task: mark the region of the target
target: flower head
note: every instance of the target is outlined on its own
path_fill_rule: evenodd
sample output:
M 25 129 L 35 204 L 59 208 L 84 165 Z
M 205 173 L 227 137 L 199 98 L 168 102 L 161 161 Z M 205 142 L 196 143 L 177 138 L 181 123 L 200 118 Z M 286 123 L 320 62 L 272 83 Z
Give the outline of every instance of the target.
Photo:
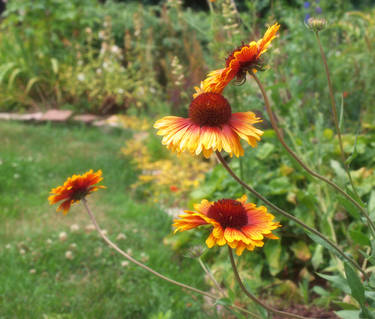
M 216 245 L 222 246 L 227 244 L 232 248 L 236 248 L 236 255 L 241 255 L 245 248 L 251 252 L 256 247 L 262 247 L 264 244 L 263 240 L 265 237 L 273 239 L 279 239 L 271 231 L 282 226 L 277 222 L 273 222 L 274 216 L 268 213 L 266 207 L 262 206 L 258 207 L 252 203 L 246 203 L 247 198 L 244 194 L 240 199 L 235 200 L 229 199 L 222 199 L 215 202 L 211 202 L 204 200 L 199 204 L 194 205 L 195 211 L 185 211 L 185 214 L 174 220 L 175 232 L 188 230 L 203 225 L 209 225 L 213 227 L 211 232 L 206 241 L 207 246 L 210 248 Z
M 195 98 L 191 103 L 189 109 L 189 117 L 185 118 L 170 116 L 165 117 L 157 121 L 154 125 L 155 128 L 160 130 L 156 134 L 164 136 L 162 142 L 169 149 L 178 153 L 188 150 L 193 154 L 198 155 L 201 153 L 207 158 L 215 151 L 219 151 L 224 150 L 232 156 L 233 154 L 238 157 L 243 155 L 244 151 L 240 142 L 240 138 L 246 140 L 252 147 L 256 146 L 263 132 L 252 125 L 262 121 L 252 112 L 246 112 L 232 113 L 230 104 L 221 94 L 215 93 L 202 93 Z
M 253 41 L 247 44 L 243 44 L 231 52 L 231 53 L 226 60 L 226 68 L 221 69 L 210 72 L 205 80 L 201 83 L 200 87 L 195 88 L 196 92 L 193 97 L 195 97 L 204 92 L 208 92 L 221 93 L 228 83 L 235 78 L 240 83 L 245 82 L 246 72 L 255 72 L 263 69 L 263 62 L 261 59 L 261 55 L 267 51 L 269 45 L 276 36 L 276 34 L 280 27 L 279 23 L 276 23 L 268 28 L 262 39 L 258 40 L 257 42 Z
M 69 210 L 72 203 L 78 202 L 86 196 L 92 192 L 96 191 L 100 188 L 105 188 L 105 186 L 93 186 L 102 180 L 102 171 L 100 170 L 94 173 L 93 170 L 91 170 L 82 175 L 74 175 L 70 177 L 64 182 L 63 186 L 59 186 L 51 190 L 51 194 L 48 199 L 51 205 L 61 201 L 63 201 L 57 209 L 57 210 L 63 210 L 65 215 Z

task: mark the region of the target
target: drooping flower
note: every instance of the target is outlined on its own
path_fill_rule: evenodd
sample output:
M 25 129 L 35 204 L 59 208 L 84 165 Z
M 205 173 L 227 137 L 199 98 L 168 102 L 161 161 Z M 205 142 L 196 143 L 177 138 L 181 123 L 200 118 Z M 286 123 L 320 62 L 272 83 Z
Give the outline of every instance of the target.
M 51 194 L 48 199 L 51 205 L 61 201 L 63 201 L 57 209 L 57 211 L 62 210 L 65 215 L 68 212 L 72 204 L 79 201 L 89 194 L 101 188 L 105 188 L 105 186 L 93 186 L 102 180 L 102 171 L 100 170 L 94 173 L 93 170 L 91 170 L 82 175 L 74 175 L 70 177 L 64 182 L 63 186 L 58 186 L 57 188 L 53 188 L 50 192 Z
M 230 104 L 221 94 L 215 93 L 202 93 L 191 102 L 189 109 L 189 117 L 185 118 L 173 116 L 167 116 L 157 121 L 153 126 L 158 130 L 157 134 L 163 136 L 162 142 L 169 150 L 179 153 L 188 150 L 191 154 L 199 155 L 201 152 L 207 158 L 215 151 L 221 151 L 223 150 L 233 156 L 233 154 L 237 157 L 241 156 L 245 153 L 240 142 L 240 138 L 246 140 L 252 147 L 256 146 L 263 132 L 252 125 L 262 121 L 252 112 L 246 112 L 232 113 Z
M 215 202 L 211 202 L 204 200 L 199 204 L 194 205 L 195 211 L 184 211 L 185 214 L 174 220 L 175 233 L 179 231 L 186 231 L 204 225 L 209 225 L 213 227 L 209 236 L 206 240 L 206 244 L 210 248 L 216 245 L 221 246 L 228 244 L 231 248 L 236 249 L 236 253 L 239 257 L 245 249 L 252 251 L 256 247 L 262 247 L 264 238 L 279 239 L 271 231 L 282 226 L 277 222 L 273 222 L 274 216 L 268 213 L 266 207 L 262 206 L 258 207 L 252 203 L 246 203 L 247 199 L 246 194 L 239 199 L 235 200 L 231 199 L 222 199 Z
M 201 82 L 200 87 L 195 88 L 196 92 L 193 97 L 195 97 L 204 92 L 208 92 L 221 93 L 228 83 L 235 78 L 237 82 L 242 83 L 245 81 L 247 72 L 255 72 L 263 69 L 263 63 L 261 59 L 261 55 L 266 52 L 271 42 L 276 36 L 276 34 L 280 27 L 279 23 L 276 23 L 268 28 L 262 39 L 258 40 L 257 42 L 253 41 L 248 44 L 244 44 L 232 51 L 226 60 L 226 68 L 220 69 L 210 72 L 205 80 Z

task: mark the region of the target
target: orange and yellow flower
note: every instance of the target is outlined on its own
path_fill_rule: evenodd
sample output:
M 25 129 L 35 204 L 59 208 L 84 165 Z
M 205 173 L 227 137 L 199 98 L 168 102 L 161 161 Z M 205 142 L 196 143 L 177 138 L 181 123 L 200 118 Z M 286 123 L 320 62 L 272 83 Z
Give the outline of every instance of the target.
M 262 121 L 252 112 L 244 112 L 232 113 L 230 103 L 220 94 L 210 92 L 201 94 L 192 101 L 189 108 L 189 117 L 185 118 L 173 116 L 167 116 L 157 121 L 153 126 L 158 130 L 157 134 L 163 136 L 162 142 L 169 150 L 179 153 L 187 150 L 192 154 L 199 155 L 201 152 L 207 159 L 214 152 L 223 150 L 233 156 L 233 154 L 237 157 L 245 155 L 239 139 L 241 138 L 248 142 L 252 147 L 256 146 L 263 132 L 252 125 Z
M 93 170 L 91 170 L 82 175 L 74 175 L 70 177 L 64 182 L 63 186 L 58 186 L 57 188 L 53 188 L 50 192 L 51 194 L 48 199 L 51 205 L 61 201 L 63 201 L 57 209 L 57 211 L 62 210 L 65 215 L 68 212 L 72 204 L 79 201 L 89 194 L 101 188 L 105 188 L 105 186 L 93 186 L 103 180 L 101 169 L 94 173 Z
M 195 204 L 193 208 L 197 211 L 184 211 L 185 214 L 174 220 L 175 233 L 179 231 L 184 231 L 192 229 L 202 225 L 209 225 L 213 227 L 209 236 L 206 240 L 206 244 L 210 248 L 216 245 L 221 246 L 226 244 L 237 251 L 235 252 L 239 257 L 245 249 L 252 251 L 256 247 L 262 247 L 264 238 L 279 239 L 271 231 L 282 226 L 277 222 L 273 222 L 274 216 L 268 213 L 266 207 L 262 206 L 258 207 L 252 203 L 246 203 L 247 199 L 246 194 L 239 199 L 235 200 L 229 199 L 224 199 L 214 202 L 210 202 L 206 200 L 202 200 L 200 204 Z
M 226 59 L 226 68 L 221 69 L 210 72 L 205 80 L 201 82 L 200 87 L 195 87 L 196 92 L 193 97 L 195 97 L 204 92 L 208 92 L 221 93 L 229 82 L 236 78 L 237 82 L 242 83 L 245 81 L 247 72 L 255 72 L 263 67 L 263 64 L 261 60 L 261 55 L 266 52 L 271 42 L 276 36 L 276 34 L 280 27 L 279 23 L 276 23 L 268 28 L 262 39 L 258 40 L 257 42 L 253 41 L 248 44 L 243 44 L 232 52 Z

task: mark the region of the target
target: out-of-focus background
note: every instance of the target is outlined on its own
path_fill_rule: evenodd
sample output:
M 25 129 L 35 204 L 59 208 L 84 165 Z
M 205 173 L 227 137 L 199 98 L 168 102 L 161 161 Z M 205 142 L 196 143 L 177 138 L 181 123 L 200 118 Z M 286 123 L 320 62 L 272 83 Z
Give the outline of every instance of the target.
M 326 18 L 328 26 L 320 35 L 327 57 L 339 110 L 344 145 L 354 182 L 362 199 L 368 202 L 371 217 L 375 217 L 375 106 L 375 68 L 375 9 L 372 1 L 225 0 L 193 1 L 3 0 L 0 4 L 0 213 L 0 318 L 235 318 L 235 314 L 218 305 L 155 278 L 125 261 L 102 243 L 80 205 L 75 205 L 65 217 L 47 204 L 49 189 L 63 183 L 69 175 L 102 168 L 106 188 L 90 196 L 88 200 L 108 236 L 133 256 L 167 275 L 205 290 L 213 289 L 213 285 L 191 253 L 192 248 L 203 248 L 202 258 L 227 293 L 241 306 L 248 303 L 236 286 L 225 249 L 215 248 L 205 251 L 204 241 L 209 232 L 188 232 L 172 235 L 172 217 L 203 199 L 237 198 L 245 192 L 215 161 L 183 154 L 178 157 L 166 150 L 152 126 L 156 119 L 168 115 L 186 116 L 194 89 L 209 71 L 224 67 L 227 54 L 240 45 L 262 37 L 267 27 L 277 21 L 281 24 L 279 36 L 264 56 L 270 68 L 259 73 L 289 144 L 312 167 L 344 187 L 348 182 L 340 157 L 339 148 L 332 120 L 326 79 L 315 37 L 305 24 L 310 17 Z M 232 159 L 229 164 L 245 180 L 276 204 L 327 235 L 361 264 L 364 257 L 355 245 L 369 246 L 368 232 L 355 208 L 329 188 L 307 176 L 280 146 L 267 120 L 261 95 L 254 82 L 249 79 L 242 86 L 230 85 L 223 91 L 235 111 L 255 111 L 266 120 L 259 126 L 266 132 L 257 149 L 246 147 L 243 160 Z M 340 273 L 343 264 L 333 255 L 315 243 L 295 224 L 275 214 L 284 227 L 277 231 L 282 240 L 266 242 L 265 248 L 241 256 L 238 266 L 247 285 L 262 298 L 276 307 L 322 318 L 348 318 L 359 305 L 347 295 L 339 274 L 334 284 L 325 282 L 324 276 Z

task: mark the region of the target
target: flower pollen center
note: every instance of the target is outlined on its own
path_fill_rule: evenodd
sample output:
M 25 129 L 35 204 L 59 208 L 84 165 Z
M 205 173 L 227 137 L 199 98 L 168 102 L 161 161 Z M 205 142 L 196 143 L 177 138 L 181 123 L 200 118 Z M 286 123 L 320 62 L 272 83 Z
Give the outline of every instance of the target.
M 202 93 L 195 98 L 191 103 L 189 109 L 189 116 L 194 123 L 200 126 L 210 126 L 214 127 L 219 126 L 228 122 L 231 117 L 231 108 L 229 103 L 221 94 L 215 93 Z
M 244 226 L 248 224 L 248 218 L 246 210 L 243 205 L 239 202 L 235 200 L 229 199 L 223 199 L 214 203 L 209 209 L 207 213 L 208 217 L 213 219 L 220 223 L 220 224 L 224 229 L 227 227 L 239 229 Z

